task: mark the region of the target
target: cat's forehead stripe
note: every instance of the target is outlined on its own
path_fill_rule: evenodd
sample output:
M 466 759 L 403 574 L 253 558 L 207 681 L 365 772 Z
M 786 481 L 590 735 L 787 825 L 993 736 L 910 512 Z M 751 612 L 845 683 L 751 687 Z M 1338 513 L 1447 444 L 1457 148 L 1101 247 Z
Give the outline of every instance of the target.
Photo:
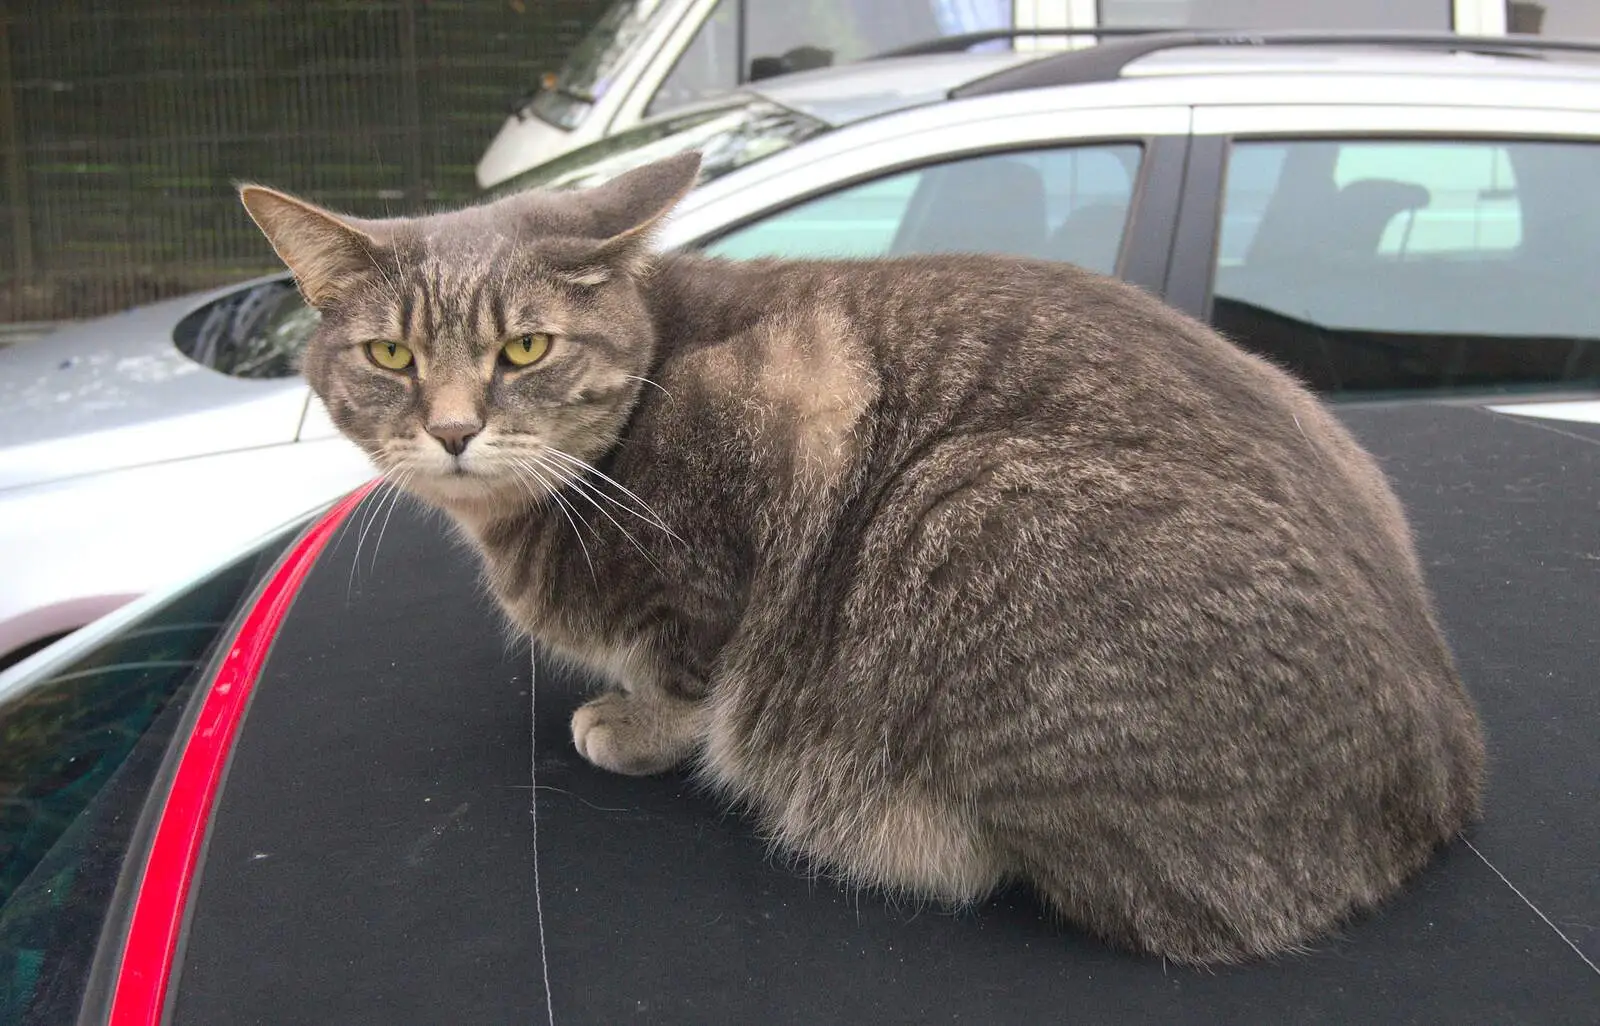
M 503 293 L 501 289 L 497 288 L 490 292 L 489 302 L 491 321 L 496 339 L 504 337 L 508 331 Z
M 415 304 L 413 290 L 407 289 L 401 291 L 401 301 L 399 311 L 399 337 L 409 339 L 414 337 L 413 326 L 413 319 Z
M 488 282 L 486 278 L 480 275 L 473 285 L 466 306 L 467 312 L 476 333 L 481 338 L 496 338 L 493 321 L 487 308 L 486 297 Z
M 417 337 L 432 338 L 434 335 L 431 297 L 425 281 L 418 281 L 415 288 L 420 316 L 420 323 L 417 328 Z
M 467 240 L 437 238 L 419 233 L 391 251 L 393 262 L 385 272 L 385 280 L 367 294 L 367 302 L 351 325 L 359 323 L 367 338 L 378 337 L 404 340 L 411 348 L 427 350 L 451 340 L 471 341 L 473 350 L 520 333 L 539 330 L 561 336 L 571 320 L 570 295 L 553 285 L 536 261 L 538 254 L 521 252 L 517 241 L 489 233 L 475 244 Z

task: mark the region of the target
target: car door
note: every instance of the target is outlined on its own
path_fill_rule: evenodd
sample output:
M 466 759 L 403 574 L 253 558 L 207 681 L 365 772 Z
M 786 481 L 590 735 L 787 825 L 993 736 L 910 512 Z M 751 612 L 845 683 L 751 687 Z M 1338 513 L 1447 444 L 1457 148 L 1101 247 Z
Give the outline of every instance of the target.
M 662 241 L 724 257 L 875 257 L 947 252 L 985 252 L 1069 261 L 1158 290 L 1164 281 L 1187 142 L 1188 108 L 1176 107 L 1029 113 L 986 118 L 983 104 L 966 117 L 956 105 L 914 115 L 918 127 L 899 135 L 891 124 L 871 123 L 836 132 L 793 160 L 785 153 L 771 159 L 765 176 L 747 176 L 739 188 L 685 213 L 670 224 Z
M 1589 271 L 1600 262 L 1600 197 L 1591 184 L 1600 177 L 1600 113 L 1538 109 L 1332 105 L 1198 108 L 1183 208 L 1165 290 L 1169 302 L 1210 322 L 1242 345 L 1285 366 L 1324 394 L 1357 397 L 1423 392 L 1592 390 L 1600 377 L 1600 296 Z

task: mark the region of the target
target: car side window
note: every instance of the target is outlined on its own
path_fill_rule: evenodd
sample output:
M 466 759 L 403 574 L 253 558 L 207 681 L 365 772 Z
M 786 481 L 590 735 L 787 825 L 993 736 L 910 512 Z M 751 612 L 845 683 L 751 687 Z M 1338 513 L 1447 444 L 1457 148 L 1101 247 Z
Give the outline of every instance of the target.
M 1600 172 L 1600 146 L 1567 143 L 1475 140 L 1245 141 L 1232 146 L 1222 206 L 1212 297 L 1212 323 L 1237 342 L 1283 365 L 1321 392 L 1363 394 L 1424 390 L 1505 389 L 1594 382 L 1600 374 L 1600 299 L 1586 272 L 1600 259 L 1600 196 L 1589 185 Z
M 707 253 L 723 257 L 858 258 L 958 252 L 1003 254 L 1069 261 L 1102 273 L 1114 272 L 1140 164 L 1141 147 L 1135 144 L 1107 144 L 996 153 L 930 165 L 851 186 L 804 201 L 733 231 L 705 247 Z

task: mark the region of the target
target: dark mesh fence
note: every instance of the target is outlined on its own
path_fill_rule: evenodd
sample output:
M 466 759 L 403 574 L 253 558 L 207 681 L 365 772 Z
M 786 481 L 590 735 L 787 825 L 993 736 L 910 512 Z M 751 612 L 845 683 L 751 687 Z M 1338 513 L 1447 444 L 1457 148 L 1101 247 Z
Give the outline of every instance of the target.
M 79 318 L 271 270 L 272 254 L 236 203 L 232 182 L 243 179 L 279 185 L 358 214 L 400 213 L 463 199 L 474 194 L 473 167 L 517 96 L 559 61 L 606 5 L 601 0 L 0 0 L 0 255 L 0 322 Z

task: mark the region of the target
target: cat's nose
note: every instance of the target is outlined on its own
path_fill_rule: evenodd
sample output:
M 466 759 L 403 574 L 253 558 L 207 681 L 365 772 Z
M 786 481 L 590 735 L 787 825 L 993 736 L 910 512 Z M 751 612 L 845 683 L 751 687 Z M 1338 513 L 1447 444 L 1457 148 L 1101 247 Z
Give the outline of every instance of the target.
M 482 423 L 456 420 L 444 422 L 429 423 L 426 428 L 429 434 L 436 438 L 447 452 L 453 456 L 459 456 L 464 452 L 469 442 L 481 429 Z

